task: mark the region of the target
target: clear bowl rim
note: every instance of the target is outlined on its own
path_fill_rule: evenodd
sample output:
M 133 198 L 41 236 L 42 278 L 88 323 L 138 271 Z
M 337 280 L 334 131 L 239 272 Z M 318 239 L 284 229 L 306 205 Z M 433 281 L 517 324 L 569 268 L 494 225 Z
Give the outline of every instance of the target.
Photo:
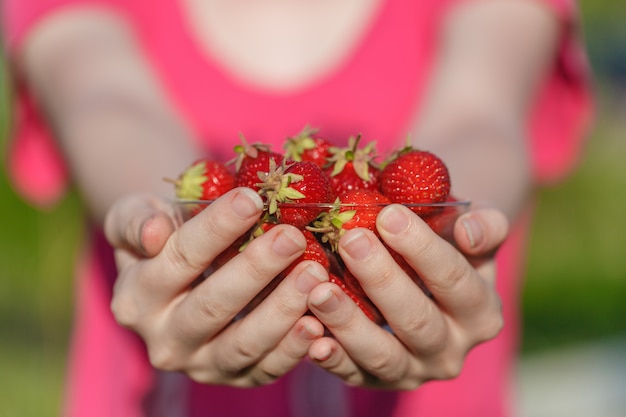
M 434 207 L 439 208 L 443 207 L 462 208 L 466 208 L 470 206 L 471 202 L 466 200 L 461 200 L 457 201 L 451 201 L 435 203 L 369 203 L 365 204 L 357 203 L 307 203 L 294 201 L 278 203 L 279 207 L 304 208 L 326 208 L 330 209 L 334 208 L 353 207 L 384 207 L 395 204 L 400 204 L 409 208 L 423 208 Z M 173 204 L 184 205 L 210 205 L 214 200 L 175 199 Z

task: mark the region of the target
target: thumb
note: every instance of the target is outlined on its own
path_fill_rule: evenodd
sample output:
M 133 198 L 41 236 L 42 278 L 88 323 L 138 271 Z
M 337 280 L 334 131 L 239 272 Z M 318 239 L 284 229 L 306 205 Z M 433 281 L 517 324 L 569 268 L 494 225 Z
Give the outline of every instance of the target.
M 459 248 L 465 255 L 477 257 L 491 257 L 507 237 L 509 229 L 509 223 L 507 218 L 504 213 L 496 209 L 490 208 L 476 208 L 460 216 L 455 223 L 454 232 L 454 239 Z
M 175 213 L 171 204 L 156 196 L 145 194 L 133 194 L 118 200 L 107 213 L 104 224 L 104 233 L 109 243 L 116 249 L 123 249 L 128 250 L 137 255 L 148 257 L 153 257 L 160 252 L 169 237 L 175 229 L 177 223 Z

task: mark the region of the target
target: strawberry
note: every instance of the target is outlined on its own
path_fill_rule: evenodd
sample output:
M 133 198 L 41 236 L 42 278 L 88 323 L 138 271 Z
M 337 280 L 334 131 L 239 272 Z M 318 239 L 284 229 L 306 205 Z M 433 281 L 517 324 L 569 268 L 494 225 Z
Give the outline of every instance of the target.
M 329 281 L 340 287 L 344 293 L 350 297 L 353 301 L 363 312 L 369 319 L 376 323 L 381 325 L 385 323 L 385 320 L 380 312 L 372 302 L 368 299 L 355 278 L 347 271 L 342 279 L 338 275 L 331 273 L 329 276 Z M 352 281 L 352 287 L 356 287 L 355 282 L 358 286 L 360 292 L 356 293 L 347 285 L 347 280 Z
M 309 260 L 315 261 L 319 263 L 327 270 L 329 270 L 331 265 L 327 252 L 312 232 L 303 229 L 303 233 L 306 239 L 307 244 L 304 253 L 291 264 L 282 274 L 284 276 L 288 275 L 298 264 L 304 261 Z
M 213 200 L 224 194 L 233 188 L 235 183 L 235 178 L 233 174 L 226 165 L 220 162 L 208 159 L 199 159 L 194 162 L 180 175 L 178 179 L 173 181 L 166 179 L 166 180 L 174 183 L 176 197 L 183 200 Z
M 235 176 L 224 163 L 204 158 L 195 161 L 187 168 L 183 172 L 176 180 L 166 178 L 165 180 L 174 184 L 176 197 L 181 200 L 206 200 L 210 201 L 216 199 L 235 187 Z M 205 208 L 207 204 L 190 204 L 187 207 L 191 216 L 195 215 Z
M 437 234 L 450 242 L 453 242 L 453 232 L 455 221 L 462 211 L 462 206 L 454 205 L 458 200 L 450 195 L 446 201 L 446 203 L 451 203 L 442 207 L 441 211 L 423 216 L 423 219 Z
M 377 233 L 376 224 L 376 219 L 378 214 L 385 206 L 392 202 L 384 195 L 376 190 L 362 189 L 364 190 L 354 190 L 348 191 L 340 197 L 341 205 L 340 212 L 355 210 L 354 216 L 347 222 L 342 225 L 343 229 L 347 230 L 359 227 L 366 228 Z
M 235 147 L 234 150 L 237 156 L 228 163 L 235 163 L 236 179 L 236 186 L 239 187 L 241 186 L 251 188 L 258 192 L 259 173 L 268 173 L 272 159 L 276 165 L 281 164 L 284 158 L 282 154 L 271 151 L 269 146 L 262 144 L 248 144 L 244 137 L 241 136 L 242 144 Z
M 408 146 L 397 153 L 393 160 L 386 164 L 382 171 L 381 178 L 381 190 L 393 203 L 412 204 L 428 204 L 445 202 L 450 192 L 451 184 L 448 169 L 441 159 L 432 153 L 427 151 L 417 150 Z M 440 208 L 417 206 L 410 208 L 419 215 L 425 215 L 439 212 Z
M 294 161 L 307 161 L 312 162 L 322 169 L 327 163 L 327 159 L 333 155 L 330 152 L 332 145 L 328 140 L 318 135 L 318 129 L 313 128 L 306 126 L 298 135 L 288 138 L 284 145 L 285 153 L 285 157 Z
M 331 147 L 330 151 L 332 155 L 328 160 L 330 164 L 325 169 L 326 174 L 330 177 L 331 185 L 334 189 L 336 194 L 340 195 L 348 191 L 358 189 L 379 189 L 379 183 L 380 169 L 374 164 L 375 152 L 375 143 L 371 142 L 363 148 L 359 148 L 360 136 L 349 138 L 348 148 Z
M 319 167 L 313 163 L 308 161 L 288 163 L 284 162 L 279 167 L 271 160 L 268 173 L 259 173 L 258 177 L 260 181 L 257 185 L 259 192 L 267 201 L 269 214 L 275 216 L 282 223 L 286 223 L 302 228 L 315 219 L 325 207 L 318 205 L 308 205 L 308 203 L 330 203 L 334 198 L 327 178 Z M 294 204 L 290 208 L 289 203 Z
M 332 249 L 336 251 L 339 240 L 347 230 L 359 227 L 366 228 L 378 234 L 376 227 L 376 217 L 385 205 L 390 203 L 389 199 L 378 191 L 372 190 L 353 190 L 347 192 L 340 198 L 335 201 L 334 206 L 330 211 L 321 213 L 318 217 L 308 229 L 321 234 L 321 238 L 322 242 L 329 242 Z

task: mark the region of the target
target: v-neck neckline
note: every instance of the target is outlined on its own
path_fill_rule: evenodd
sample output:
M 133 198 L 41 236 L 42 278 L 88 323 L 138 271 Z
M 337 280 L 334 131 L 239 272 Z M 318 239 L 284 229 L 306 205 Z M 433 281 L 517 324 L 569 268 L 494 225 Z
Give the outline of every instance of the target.
M 197 66 L 198 73 L 211 71 L 214 75 L 238 90 L 263 96 L 290 97 L 304 95 L 334 81 L 353 66 L 358 59 L 370 38 L 374 36 L 378 27 L 392 0 L 384 0 L 377 6 L 369 20 L 364 26 L 362 32 L 347 50 L 344 56 L 328 69 L 304 82 L 287 89 L 278 89 L 247 80 L 234 74 L 225 63 L 211 53 L 210 49 L 203 46 L 195 34 L 184 7 L 182 0 L 174 0 L 169 2 L 172 6 L 171 14 L 172 22 L 177 25 L 172 30 L 178 30 L 180 34 L 181 47 L 186 48 L 190 51 Z

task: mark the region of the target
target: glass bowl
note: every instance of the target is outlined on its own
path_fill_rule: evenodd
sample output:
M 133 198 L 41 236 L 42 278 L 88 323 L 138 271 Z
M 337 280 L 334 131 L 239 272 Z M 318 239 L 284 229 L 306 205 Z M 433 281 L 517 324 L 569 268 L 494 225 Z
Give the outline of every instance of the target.
M 335 279 L 335 283 L 341 286 L 372 320 L 382 325 L 385 321 L 374 305 L 368 299 L 358 283 L 350 274 L 337 252 L 333 248 L 332 240 L 325 239 L 323 234 L 319 232 L 319 223 L 312 221 L 307 223 L 307 229 L 313 232 L 318 241 L 325 251 L 329 261 L 329 271 Z M 470 206 L 470 201 L 448 201 L 448 202 L 428 204 L 402 204 L 417 214 L 440 236 L 449 242 L 453 242 L 453 230 L 456 219 L 462 214 L 468 211 Z M 384 203 L 364 204 L 310 203 L 289 202 L 278 204 L 277 211 L 281 216 L 269 215 L 268 206 L 262 219 L 269 219 L 273 223 L 281 223 L 281 218 L 285 217 L 289 210 L 299 211 L 311 211 L 313 217 L 324 216 L 333 211 L 339 211 L 343 212 L 355 210 L 359 213 L 366 213 L 370 211 L 378 212 L 390 204 Z M 246 244 L 257 235 L 260 226 L 256 225 L 214 261 L 214 263 L 199 280 L 204 279 L 238 253 L 237 248 L 244 248 Z M 179 222 L 184 222 L 196 215 L 213 202 L 202 200 L 176 200 L 174 204 Z M 276 287 L 285 274 L 281 274 L 245 308 L 239 316 L 244 315 L 252 309 Z M 414 271 L 406 269 L 408 264 L 396 254 L 392 254 L 398 263 L 425 293 L 429 294 L 428 290 Z
M 470 201 L 455 201 L 457 200 L 439 203 L 421 204 L 401 204 L 407 207 L 417 214 L 439 235 L 448 241 L 452 241 L 452 231 L 454 223 L 459 216 L 469 210 L 470 205 Z M 362 204 L 340 203 L 312 203 L 287 202 L 278 204 L 278 212 L 284 212 L 290 209 L 301 209 L 314 211 L 318 213 L 324 212 L 328 212 L 334 209 L 339 209 L 342 211 L 352 210 L 365 211 L 380 211 L 389 203 Z M 212 200 L 179 200 L 174 202 L 179 222 L 186 221 L 212 203 Z M 277 217 L 276 222 L 281 224 L 281 219 Z M 265 209 L 268 209 L 267 204 Z

